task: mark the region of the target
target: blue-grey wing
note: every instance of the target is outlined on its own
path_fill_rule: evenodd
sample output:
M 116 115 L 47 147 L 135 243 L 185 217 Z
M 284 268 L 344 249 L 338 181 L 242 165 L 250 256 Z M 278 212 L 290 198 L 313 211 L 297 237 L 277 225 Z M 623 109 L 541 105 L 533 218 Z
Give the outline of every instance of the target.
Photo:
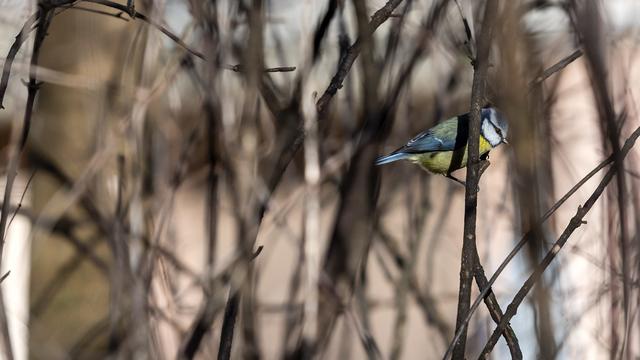
M 403 147 L 395 152 L 412 153 L 419 153 L 439 151 L 451 151 L 463 147 L 466 143 L 468 131 L 468 115 L 464 114 L 444 121 L 430 129 L 418 135 L 412 139 Z

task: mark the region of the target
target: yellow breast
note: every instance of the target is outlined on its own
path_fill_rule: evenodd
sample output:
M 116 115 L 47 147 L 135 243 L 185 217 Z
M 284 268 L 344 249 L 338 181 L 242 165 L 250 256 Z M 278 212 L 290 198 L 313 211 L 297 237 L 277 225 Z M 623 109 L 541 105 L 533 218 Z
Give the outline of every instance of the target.
M 458 169 L 465 167 L 467 164 L 467 146 L 454 151 L 448 151 L 432 152 L 417 154 L 410 158 L 409 160 L 419 165 L 426 170 L 435 173 L 442 174 L 446 174 Z M 482 136 L 480 136 L 479 149 L 480 156 L 481 155 L 485 154 L 492 149 L 491 144 Z

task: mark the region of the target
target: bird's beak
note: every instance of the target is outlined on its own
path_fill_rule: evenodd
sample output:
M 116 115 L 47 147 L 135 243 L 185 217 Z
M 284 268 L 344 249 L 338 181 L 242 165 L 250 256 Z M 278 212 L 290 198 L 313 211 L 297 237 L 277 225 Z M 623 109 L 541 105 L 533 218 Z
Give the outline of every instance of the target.
M 508 143 L 507 139 L 503 139 L 502 142 L 505 144 L 509 145 L 509 141 Z

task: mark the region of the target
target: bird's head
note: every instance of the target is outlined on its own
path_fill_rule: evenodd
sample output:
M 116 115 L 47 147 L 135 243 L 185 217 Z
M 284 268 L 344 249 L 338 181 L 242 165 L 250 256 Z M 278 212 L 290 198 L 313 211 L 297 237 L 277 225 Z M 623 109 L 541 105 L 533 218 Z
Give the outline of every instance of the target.
M 496 109 L 492 107 L 482 108 L 481 134 L 488 140 L 492 147 L 496 147 L 502 143 L 508 143 L 506 138 L 508 133 L 508 124 L 505 117 Z

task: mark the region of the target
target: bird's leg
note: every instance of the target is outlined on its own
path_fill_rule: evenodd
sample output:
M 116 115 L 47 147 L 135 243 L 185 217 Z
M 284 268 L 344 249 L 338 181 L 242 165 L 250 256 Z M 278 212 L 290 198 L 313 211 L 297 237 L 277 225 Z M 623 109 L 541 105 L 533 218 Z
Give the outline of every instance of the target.
M 485 170 L 489 167 L 490 163 L 490 162 L 487 157 L 486 159 L 482 159 L 480 162 L 479 175 L 479 177 L 481 177 Z
M 490 161 L 488 160 L 488 156 L 481 159 L 480 164 L 479 173 L 479 177 L 481 177 L 483 173 L 487 170 L 490 164 Z M 455 177 L 450 173 L 445 173 L 444 176 L 452 180 L 453 180 L 464 187 L 466 187 L 466 182 L 460 180 Z M 478 185 L 478 192 L 480 190 Z
M 460 180 L 455 177 L 450 173 L 448 173 L 444 174 L 445 177 L 455 181 L 456 182 L 464 187 L 466 187 L 466 183 L 465 182 Z

